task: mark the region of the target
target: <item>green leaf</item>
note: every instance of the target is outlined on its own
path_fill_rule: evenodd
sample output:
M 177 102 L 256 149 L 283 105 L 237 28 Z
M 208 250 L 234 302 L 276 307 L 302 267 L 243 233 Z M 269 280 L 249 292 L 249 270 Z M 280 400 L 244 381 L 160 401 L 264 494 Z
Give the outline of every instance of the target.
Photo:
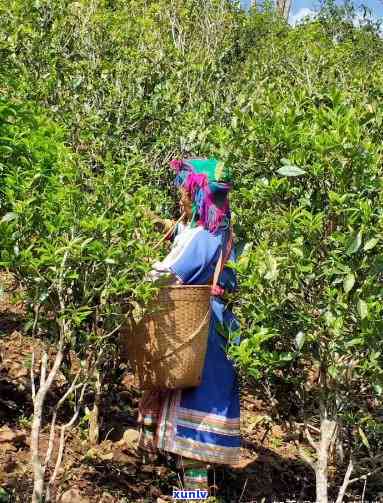
M 355 283 L 355 277 L 353 273 L 350 273 L 346 275 L 343 281 L 343 286 L 345 293 L 346 293 L 350 292 L 353 287 Z
M 304 332 L 300 331 L 296 334 L 295 341 L 295 343 L 298 350 L 299 350 L 302 348 L 305 341 L 305 336 Z
M 278 276 L 277 263 L 276 259 L 272 255 L 268 255 L 266 258 L 267 273 L 265 274 L 265 278 L 270 280 L 274 280 Z
M 362 240 L 362 233 L 360 230 L 352 240 L 347 250 L 348 255 L 349 254 L 353 254 L 357 252 L 360 247 Z
M 17 214 L 13 212 L 8 212 L 2 217 L 1 222 L 9 222 L 17 218 Z
M 280 175 L 289 177 L 298 176 L 305 174 L 306 174 L 306 171 L 302 170 L 302 169 L 295 165 L 288 165 L 286 164 L 277 170 L 277 171 Z
M 10 501 L 10 496 L 1 486 L 0 488 L 0 503 L 9 503 Z
M 287 362 L 292 360 L 293 358 L 293 354 L 290 352 L 283 352 L 279 354 L 279 360 Z
M 360 299 L 359 298 L 357 305 L 357 310 L 362 320 L 367 317 L 368 312 L 368 308 L 367 304 L 364 300 Z
M 378 238 L 372 238 L 366 242 L 363 249 L 366 251 L 370 250 L 375 247 L 379 240 Z
M 328 369 L 328 373 L 331 377 L 335 379 L 337 377 L 338 373 L 338 369 L 334 366 L 330 366 Z
M 80 247 L 83 248 L 88 244 L 95 238 L 91 237 L 86 239 L 81 243 Z
M 363 338 L 358 337 L 360 338 L 355 338 L 347 342 L 346 345 L 348 347 L 356 346 L 362 344 L 364 340 L 363 339 Z
M 364 444 L 367 449 L 370 449 L 370 445 L 367 438 L 365 434 L 361 428 L 360 426 L 358 429 L 358 431 L 360 436 L 363 444 Z
M 292 246 L 291 250 L 295 255 L 301 258 L 303 258 L 304 255 L 302 250 L 301 248 L 293 247 Z
M 34 324 L 34 320 L 32 319 L 33 320 L 28 320 L 28 321 L 24 323 L 23 328 L 24 331 L 27 332 L 32 328 Z

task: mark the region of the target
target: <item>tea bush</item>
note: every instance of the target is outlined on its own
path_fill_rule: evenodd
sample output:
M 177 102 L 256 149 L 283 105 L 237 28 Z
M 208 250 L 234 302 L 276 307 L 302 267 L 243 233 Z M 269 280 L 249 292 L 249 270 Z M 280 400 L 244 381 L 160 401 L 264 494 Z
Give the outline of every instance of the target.
M 150 297 L 151 288 L 140 282 L 154 255 L 152 245 L 158 237 L 143 208 L 148 207 L 167 217 L 176 212 L 167 163 L 172 157 L 191 154 L 220 156 L 232 166 L 236 181 L 232 199 L 236 234 L 244 251 L 237 265 L 241 287 L 235 306 L 242 325 L 242 344 L 231 349 L 232 356 L 245 373 L 269 391 L 270 398 L 281 402 L 280 417 L 333 421 L 349 455 L 365 450 L 376 453 L 380 448 L 379 425 L 373 413 L 381 406 L 382 364 L 382 148 L 383 41 L 379 35 L 380 26 L 366 17 L 356 26 L 354 9 L 327 2 L 316 20 L 291 28 L 266 4 L 262 10 L 245 14 L 236 3 L 221 0 L 169 2 L 110 1 L 88 2 L 0 0 L 0 49 L 4 62 L 2 87 L 9 95 L 2 103 L 2 168 L 3 266 L 15 268 L 28 284 L 34 304 L 51 299 L 65 253 L 70 262 L 65 278 L 68 306 L 79 341 L 87 340 L 95 311 L 106 326 L 105 333 L 112 329 L 119 297 L 124 294 L 133 305 Z M 287 390 L 289 403 L 281 396 Z
M 31 305 L 44 307 L 51 312 L 59 311 L 57 287 L 61 274 L 66 298 L 65 315 L 71 318 L 74 328 L 73 348 L 84 347 L 83 343 L 89 338 L 94 338 L 94 332 L 89 333 L 89 323 L 83 325 L 98 309 L 98 314 L 108 327 L 117 326 L 116 315 L 103 319 L 103 312 L 114 298 L 145 302 L 152 288 L 143 284 L 141 280 L 153 254 L 151 246 L 158 238 L 152 224 L 142 212 L 142 208 L 152 193 L 149 188 L 139 187 L 134 176 L 134 161 L 131 166 L 131 174 L 127 176 L 127 166 L 106 166 L 101 180 L 92 176 L 65 144 L 65 132 L 47 118 L 37 107 L 7 97 L 0 100 L 0 147 L 2 154 L 1 177 L 1 265 L 14 271 L 27 289 L 28 300 Z M 42 318 L 38 326 L 48 325 L 50 338 L 57 330 L 54 323 Z M 64 270 L 61 264 L 65 255 L 66 261 Z

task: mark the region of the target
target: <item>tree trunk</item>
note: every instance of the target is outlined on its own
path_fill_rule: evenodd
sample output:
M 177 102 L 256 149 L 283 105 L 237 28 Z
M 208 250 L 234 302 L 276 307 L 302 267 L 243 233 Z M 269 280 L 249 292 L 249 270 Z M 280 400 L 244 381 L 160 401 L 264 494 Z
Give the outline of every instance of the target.
M 62 350 L 64 338 L 64 331 L 62 331 L 58 347 L 58 351 L 55 358 L 53 366 L 46 378 L 48 360 L 48 356 L 45 351 L 42 357 L 40 380 L 40 387 L 35 395 L 34 387 L 33 364 L 32 367 L 33 405 L 34 409 L 31 433 L 31 457 L 34 482 L 33 488 L 32 503 L 39 503 L 43 500 L 44 478 L 46 467 L 46 463 L 42 464 L 39 451 L 39 442 L 42 424 L 44 405 L 47 393 L 55 379 L 63 358 L 63 354 Z
M 287 20 L 289 16 L 291 5 L 291 0 L 277 0 L 277 10 L 281 16 L 282 16 Z
M 328 463 L 329 451 L 332 441 L 333 441 L 336 428 L 336 422 L 333 420 L 329 420 L 325 418 L 321 418 L 320 435 L 320 442 L 318 448 L 318 457 L 315 470 L 316 474 L 316 503 L 328 503 Z
M 42 418 L 42 413 L 44 398 L 41 393 L 38 392 L 34 404 L 34 412 L 31 433 L 31 443 L 32 465 L 34 476 L 34 483 L 32 499 L 32 503 L 40 503 L 42 499 L 44 484 L 44 473 L 39 454 L 39 440 Z

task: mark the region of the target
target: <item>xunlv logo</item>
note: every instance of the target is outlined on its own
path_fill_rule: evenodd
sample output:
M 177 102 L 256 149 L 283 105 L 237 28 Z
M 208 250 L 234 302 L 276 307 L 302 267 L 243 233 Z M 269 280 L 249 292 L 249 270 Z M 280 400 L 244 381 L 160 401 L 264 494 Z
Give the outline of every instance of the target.
M 202 490 L 199 489 L 195 490 L 173 490 L 173 498 L 179 500 L 177 499 L 184 500 L 182 499 L 193 500 L 200 500 L 207 499 L 208 495 L 208 491 L 206 490 Z

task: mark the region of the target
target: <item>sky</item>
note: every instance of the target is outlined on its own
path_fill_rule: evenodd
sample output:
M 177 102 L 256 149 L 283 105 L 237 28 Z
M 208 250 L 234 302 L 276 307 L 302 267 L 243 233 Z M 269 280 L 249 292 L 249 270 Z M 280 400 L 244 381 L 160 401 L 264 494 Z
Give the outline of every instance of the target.
M 314 14 L 315 12 L 319 10 L 319 0 L 292 0 L 292 2 L 289 20 L 290 24 L 295 24 L 304 18 L 305 16 Z M 364 5 L 372 11 L 374 17 L 379 18 L 383 18 L 383 0 L 361 0 L 353 2 L 356 8 Z M 251 4 L 251 0 L 241 0 L 241 4 L 245 9 Z

